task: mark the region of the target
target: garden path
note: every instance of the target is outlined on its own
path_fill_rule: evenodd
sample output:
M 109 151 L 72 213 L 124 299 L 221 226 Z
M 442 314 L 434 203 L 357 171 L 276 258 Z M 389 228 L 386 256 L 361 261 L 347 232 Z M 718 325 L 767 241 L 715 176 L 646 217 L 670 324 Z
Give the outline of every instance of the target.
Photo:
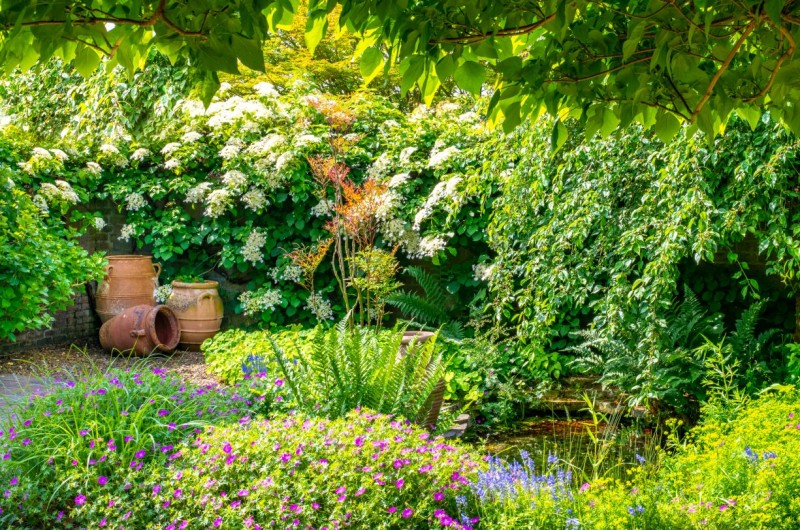
M 0 374 L 0 408 L 12 403 L 23 401 L 34 392 L 44 390 L 49 383 L 41 378 L 15 374 Z

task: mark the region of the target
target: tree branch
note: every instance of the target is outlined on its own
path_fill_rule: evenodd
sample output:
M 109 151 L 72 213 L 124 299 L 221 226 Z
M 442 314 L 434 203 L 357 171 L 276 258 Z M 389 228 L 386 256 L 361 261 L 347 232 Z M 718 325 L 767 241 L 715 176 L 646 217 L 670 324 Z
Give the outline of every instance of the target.
M 198 31 L 193 31 L 182 28 L 167 17 L 166 12 L 167 7 L 166 0 L 160 0 L 158 6 L 151 16 L 144 19 L 135 19 L 123 17 L 117 17 L 109 13 L 95 9 L 91 11 L 100 13 L 104 16 L 85 16 L 73 19 L 66 18 L 62 20 L 38 20 L 24 21 L 17 23 L 8 23 L 0 25 L 0 31 L 8 31 L 18 26 L 25 27 L 62 26 L 69 21 L 72 25 L 85 26 L 104 24 L 127 25 L 139 27 L 151 27 L 160 21 L 179 35 L 186 37 L 196 37 L 204 40 L 208 38 L 203 32 L 203 27 Z M 209 15 L 206 12 L 203 22 L 205 26 L 205 18 Z
M 771 72 L 770 77 L 767 83 L 759 92 L 744 100 L 746 103 L 750 103 L 764 96 L 770 90 L 773 85 L 779 70 L 782 65 L 795 51 L 796 43 L 790 32 L 782 26 L 780 26 L 779 30 L 789 43 L 789 48 L 777 59 L 775 66 Z
M 576 83 L 604 76 L 610 73 L 617 71 L 634 64 L 652 60 L 652 55 L 649 55 L 632 60 L 618 66 L 584 77 L 573 77 L 566 75 L 563 78 L 559 79 L 546 80 L 545 83 L 561 82 L 568 83 Z
M 495 37 L 499 37 L 519 35 L 530 33 L 538 29 L 556 19 L 556 12 L 534 23 L 527 25 L 514 28 L 507 28 L 483 34 L 479 34 L 457 37 L 450 37 L 439 39 L 435 39 L 428 42 L 433 45 L 449 43 L 462 44 L 469 44 Z
M 705 104 L 710 98 L 714 88 L 717 83 L 729 66 L 735 56 L 745 41 L 756 27 L 756 20 L 752 19 L 745 29 L 720 67 L 712 78 L 704 94 L 696 106 L 690 117 L 690 122 L 694 122 L 697 116 Z

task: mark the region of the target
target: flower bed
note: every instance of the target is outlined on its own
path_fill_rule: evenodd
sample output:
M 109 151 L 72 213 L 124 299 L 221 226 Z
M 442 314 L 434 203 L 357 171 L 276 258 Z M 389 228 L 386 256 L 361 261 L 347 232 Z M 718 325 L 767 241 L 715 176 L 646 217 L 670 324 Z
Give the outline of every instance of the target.
M 190 387 L 169 379 L 157 368 L 153 373 L 141 372 L 113 373 L 101 379 L 66 383 L 66 387 L 46 396 L 35 396 L 13 419 L 14 425 L 3 432 L 0 480 L 8 488 L 0 503 L 0 523 L 10 528 L 91 527 L 128 528 L 291 527 L 308 528 L 397 528 L 428 527 L 441 519 L 453 527 L 471 527 L 456 521 L 456 496 L 468 494 L 470 480 L 481 463 L 461 448 L 399 420 L 361 410 L 334 422 L 291 414 L 269 419 L 253 418 L 249 402 L 232 390 Z

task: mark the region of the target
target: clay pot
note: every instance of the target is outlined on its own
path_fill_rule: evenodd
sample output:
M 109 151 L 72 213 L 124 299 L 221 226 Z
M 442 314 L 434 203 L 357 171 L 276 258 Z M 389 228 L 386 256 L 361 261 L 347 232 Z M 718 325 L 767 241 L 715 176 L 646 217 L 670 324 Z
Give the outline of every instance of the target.
M 417 415 L 414 422 L 431 430 L 435 429 L 443 402 L 446 387 L 444 379 L 440 379 L 436 384 L 431 394 L 426 400 Z M 425 331 L 408 331 L 404 333 L 399 350 L 400 355 L 406 355 L 409 345 L 413 342 L 419 346 L 435 334 L 434 333 Z
M 171 294 L 166 302 L 167 306 L 174 312 L 180 323 L 181 331 L 180 345 L 182 349 L 198 352 L 203 341 L 215 335 L 220 329 L 224 309 L 222 300 L 218 293 L 218 282 L 210 281 L 195 283 L 188 283 L 173 281 Z
M 97 288 L 96 301 L 96 310 L 103 323 L 130 308 L 141 304 L 155 305 L 154 291 L 158 284 L 158 278 L 162 267 L 158 264 L 153 264 L 151 256 L 123 255 L 108 256 L 108 264 L 106 268 L 106 276 Z
M 148 305 L 139 305 L 128 309 L 104 323 L 100 330 L 100 341 L 103 348 L 110 350 L 128 351 L 139 356 L 146 356 L 157 350 L 166 353 L 174 351 L 178 345 L 180 334 L 180 326 L 175 314 L 167 307 L 163 305 L 152 306 Z

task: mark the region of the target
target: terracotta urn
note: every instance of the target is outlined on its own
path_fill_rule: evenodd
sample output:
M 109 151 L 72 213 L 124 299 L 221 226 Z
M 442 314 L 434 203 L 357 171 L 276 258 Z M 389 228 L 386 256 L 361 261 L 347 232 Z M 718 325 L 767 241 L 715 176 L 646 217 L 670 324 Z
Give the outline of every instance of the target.
M 210 281 L 191 283 L 173 281 L 171 294 L 165 304 L 174 312 L 180 323 L 181 331 L 180 345 L 184 349 L 198 352 L 203 341 L 215 335 L 220 329 L 224 310 L 222 300 L 218 293 L 218 282 Z
M 180 329 L 178 320 L 172 311 L 164 305 L 139 305 L 128 309 L 104 323 L 100 330 L 100 342 L 104 349 L 132 353 L 139 356 L 146 356 L 156 351 L 167 353 L 174 351 L 178 344 L 180 336 Z
M 155 305 L 154 291 L 158 284 L 158 277 L 161 271 L 161 266 L 152 262 L 151 256 L 128 255 L 107 256 L 106 275 L 98 287 L 96 297 L 96 310 L 103 323 L 130 308 L 139 305 Z

